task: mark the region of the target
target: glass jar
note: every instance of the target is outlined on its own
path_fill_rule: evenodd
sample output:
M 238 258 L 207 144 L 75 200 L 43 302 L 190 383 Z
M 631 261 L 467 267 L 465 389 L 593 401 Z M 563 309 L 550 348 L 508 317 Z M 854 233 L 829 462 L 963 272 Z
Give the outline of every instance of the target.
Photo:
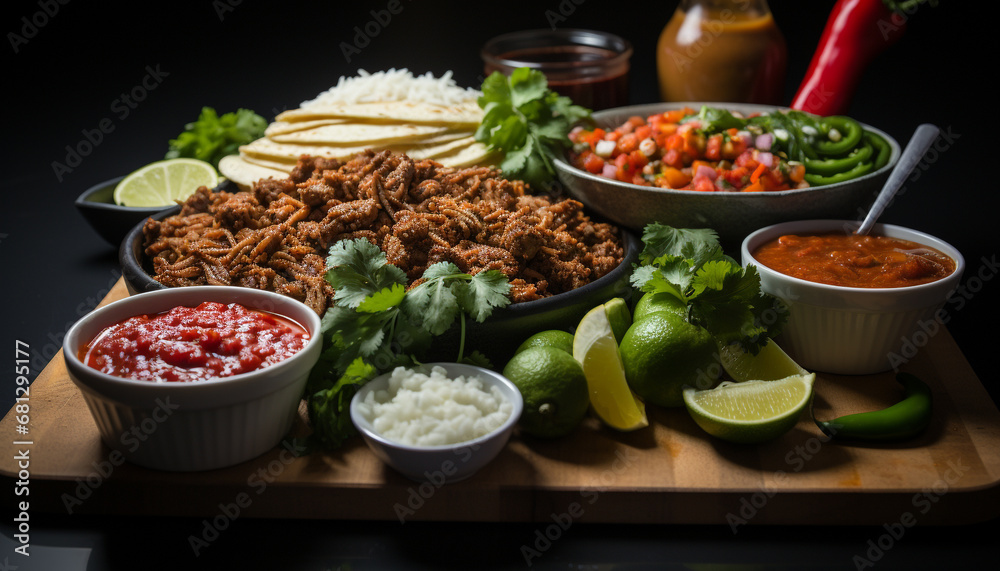
M 775 23 L 766 0 L 682 0 L 660 35 L 657 52 L 657 66 L 661 97 L 665 101 L 716 102 L 740 102 L 778 105 L 782 103 L 787 61 L 787 47 L 783 36 Z
M 616 35 L 598 31 L 572 29 L 530 30 L 497 36 L 486 43 L 481 51 L 486 76 L 497 70 L 507 75 L 520 66 L 539 70 L 545 74 L 550 89 L 570 98 L 576 104 L 595 110 L 621 106 L 628 103 L 628 78 L 632 48 L 629 42 Z

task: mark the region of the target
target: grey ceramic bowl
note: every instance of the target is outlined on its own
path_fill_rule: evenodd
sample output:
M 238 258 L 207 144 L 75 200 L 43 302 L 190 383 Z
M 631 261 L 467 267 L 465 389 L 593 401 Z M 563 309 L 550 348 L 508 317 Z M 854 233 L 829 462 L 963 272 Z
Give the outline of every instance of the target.
M 711 228 L 717 231 L 721 241 L 726 248 L 737 249 L 745 236 L 762 227 L 785 221 L 820 218 L 852 219 L 862 217 L 883 185 L 899 157 L 900 147 L 892 136 L 865 124 L 866 129 L 883 136 L 890 144 L 892 151 L 889 163 L 877 171 L 848 182 L 804 189 L 753 193 L 704 192 L 655 188 L 616 181 L 575 168 L 562 159 L 554 162 L 558 177 L 569 193 L 593 210 L 613 222 L 639 233 L 647 223 L 657 222 L 680 228 Z M 668 110 L 686 107 L 697 109 L 704 105 L 740 111 L 746 113 L 774 111 L 778 107 L 746 104 L 678 102 L 631 106 L 595 112 L 593 118 L 598 126 L 615 128 L 633 115 L 644 117 Z
M 427 363 L 416 369 L 420 372 L 429 372 L 434 365 L 444 368 L 448 377 L 453 378 L 460 376 L 480 378 L 485 387 L 497 387 L 504 399 L 512 404 L 512 412 L 508 419 L 490 433 L 468 441 L 454 444 L 424 447 L 404 444 L 389 439 L 376 431 L 373 425 L 361 411 L 360 405 L 371 392 L 388 389 L 391 372 L 379 376 L 365 384 L 353 397 L 350 406 L 350 415 L 353 422 L 373 453 L 386 464 L 412 480 L 436 483 L 451 483 L 470 477 L 495 458 L 507 443 L 521 414 L 523 407 L 523 399 L 518 389 L 509 379 L 493 371 L 469 365 L 453 363 Z
M 113 197 L 114 190 L 117 185 L 124 177 L 118 177 L 97 184 L 89 188 L 76 199 L 75 206 L 95 231 L 111 245 L 118 246 L 126 235 L 136 224 L 146 220 L 150 216 L 154 215 L 169 207 L 126 207 L 115 204 Z

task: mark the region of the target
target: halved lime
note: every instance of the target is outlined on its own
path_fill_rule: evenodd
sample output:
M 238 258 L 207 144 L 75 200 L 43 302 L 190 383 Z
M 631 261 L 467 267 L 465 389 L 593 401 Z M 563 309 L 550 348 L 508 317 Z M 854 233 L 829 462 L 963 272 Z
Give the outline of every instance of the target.
M 811 398 L 815 374 L 810 373 L 802 375 L 793 375 L 782 379 L 769 381 L 753 380 L 737 383 L 725 382 L 712 389 L 702 390 L 686 387 L 683 392 L 684 401 L 690 415 L 700 427 L 713 436 L 736 443 L 757 443 L 775 439 L 792 429 Z
M 737 344 L 730 344 L 719 348 L 720 359 L 724 369 L 734 381 L 740 382 L 752 380 L 762 380 L 767 381 L 781 379 L 789 376 L 809 373 L 787 355 L 774 340 L 769 339 L 764 347 L 755 355 L 746 352 Z
M 608 426 L 621 431 L 629 431 L 648 426 L 644 403 L 628 388 L 617 343 L 604 305 L 600 305 L 588 312 L 581 321 L 574 335 L 573 355 L 581 364 L 587 381 L 591 406 L 597 416 Z
M 116 204 L 134 207 L 166 207 L 185 200 L 201 186 L 214 187 L 219 184 L 219 174 L 211 164 L 200 160 L 188 158 L 177 158 L 154 162 L 139 169 L 126 176 L 115 188 L 113 197 Z

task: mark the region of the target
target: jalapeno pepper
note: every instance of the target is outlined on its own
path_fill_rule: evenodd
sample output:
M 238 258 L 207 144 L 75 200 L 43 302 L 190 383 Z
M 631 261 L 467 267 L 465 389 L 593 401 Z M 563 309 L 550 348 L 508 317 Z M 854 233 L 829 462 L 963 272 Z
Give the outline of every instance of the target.
M 873 164 L 870 162 L 863 162 L 856 165 L 848 170 L 828 176 L 809 173 L 808 168 L 804 178 L 810 185 L 817 186 L 833 184 L 848 181 L 869 173 L 873 170 Z
M 827 177 L 848 171 L 861 163 L 872 162 L 873 148 L 869 143 L 863 142 L 861 146 L 851 151 L 846 157 L 840 158 L 816 159 L 818 160 L 804 159 L 803 162 L 808 173 Z
M 860 123 L 848 117 L 842 116 L 823 117 L 819 122 L 820 128 L 829 140 L 817 140 L 813 145 L 814 150 L 822 155 L 841 155 L 853 149 L 861 142 L 864 131 Z M 835 131 L 839 134 L 839 138 L 830 138 L 830 133 Z
M 902 400 L 891 406 L 882 410 L 852 414 L 826 421 L 813 420 L 826 435 L 837 439 L 880 441 L 902 440 L 913 437 L 922 432 L 930 424 L 932 408 L 932 394 L 928 385 L 914 375 L 906 373 L 898 373 L 895 378 L 903 386 L 904 396 Z
M 875 151 L 876 155 L 873 166 L 876 171 L 888 163 L 892 150 L 887 141 L 881 136 L 871 132 L 866 131 L 863 138 L 865 142 L 872 146 Z

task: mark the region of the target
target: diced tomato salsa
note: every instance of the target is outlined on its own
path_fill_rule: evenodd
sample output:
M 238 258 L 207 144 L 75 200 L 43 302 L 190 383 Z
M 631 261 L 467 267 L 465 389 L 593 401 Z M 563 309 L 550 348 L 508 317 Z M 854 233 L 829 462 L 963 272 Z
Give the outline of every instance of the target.
M 571 163 L 576 167 L 594 174 L 634 184 L 664 188 L 700 191 L 740 191 L 744 192 L 775 191 L 809 187 L 804 180 L 805 168 L 801 163 L 790 162 L 778 154 L 770 152 L 767 139 L 759 140 L 748 132 L 732 128 L 719 133 L 708 134 L 701 129 L 694 109 L 684 108 L 644 117 L 634 116 L 612 130 L 575 128 L 569 135 L 573 148 Z
M 291 356 L 305 347 L 310 339 L 309 333 L 300 325 L 286 318 L 274 314 L 251 310 L 239 304 L 206 302 L 194 307 L 176 307 L 164 313 L 131 317 L 105 329 L 90 342 L 80 348 L 78 355 L 81 361 L 88 366 L 117 377 L 156 382 L 189 382 L 241 374 L 273 365 Z

